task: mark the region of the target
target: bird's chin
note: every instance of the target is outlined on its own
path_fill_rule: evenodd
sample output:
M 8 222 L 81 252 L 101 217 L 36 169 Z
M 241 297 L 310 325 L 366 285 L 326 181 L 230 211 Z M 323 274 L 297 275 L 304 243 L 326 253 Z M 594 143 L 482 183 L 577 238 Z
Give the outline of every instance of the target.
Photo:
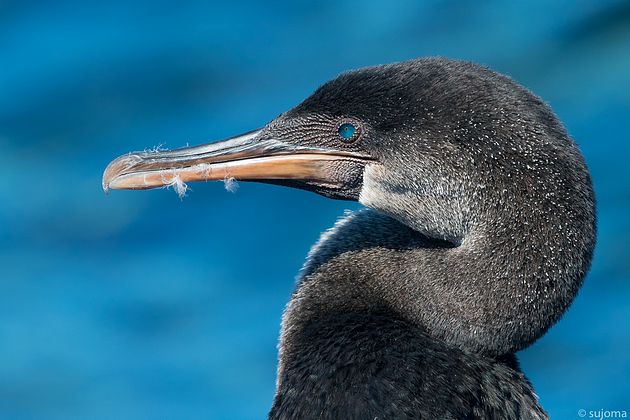
M 360 196 L 363 185 L 363 174 L 366 166 L 366 162 L 349 160 L 333 161 L 325 170 L 329 178 L 325 181 L 281 179 L 259 181 L 265 183 L 300 189 L 313 192 L 328 198 L 339 200 L 352 201 L 358 201 Z

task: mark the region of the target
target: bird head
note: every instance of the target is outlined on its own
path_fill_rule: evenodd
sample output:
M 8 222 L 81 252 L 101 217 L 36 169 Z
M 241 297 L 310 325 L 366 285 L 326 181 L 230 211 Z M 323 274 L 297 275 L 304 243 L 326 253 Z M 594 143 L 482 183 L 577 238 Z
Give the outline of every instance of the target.
M 497 207 L 538 198 L 537 195 L 554 194 L 555 200 L 577 205 L 576 209 L 589 210 L 590 180 L 579 152 L 549 108 L 533 94 L 507 78 L 475 64 L 438 58 L 413 60 L 389 65 L 364 68 L 346 73 L 324 84 L 298 106 L 282 114 L 261 129 L 218 142 L 168 151 L 132 152 L 111 162 L 103 176 L 103 189 L 149 189 L 183 182 L 232 179 L 278 184 L 309 190 L 331 198 L 356 201 L 389 215 L 426 235 L 460 244 L 472 228 L 481 228 Z M 573 204 L 572 192 L 586 199 Z

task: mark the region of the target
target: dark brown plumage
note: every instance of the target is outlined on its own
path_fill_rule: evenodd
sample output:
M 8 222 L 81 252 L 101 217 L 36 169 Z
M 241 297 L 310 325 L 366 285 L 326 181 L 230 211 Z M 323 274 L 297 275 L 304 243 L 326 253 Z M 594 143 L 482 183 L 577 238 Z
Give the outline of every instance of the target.
M 530 385 L 519 368 L 514 354 L 542 336 L 563 314 L 576 295 L 590 264 L 595 238 L 594 198 L 589 173 L 577 148 L 549 107 L 526 89 L 506 77 L 475 64 L 439 58 L 428 58 L 356 70 L 325 84 L 303 102 L 259 130 L 224 142 L 167 152 L 130 154 L 113 161 L 104 174 L 103 188 L 151 188 L 177 182 L 228 178 L 271 183 L 306 189 L 335 199 L 356 200 L 369 208 L 347 216 L 323 236 L 310 253 L 283 318 L 276 394 L 270 415 L 271 419 L 379 419 L 402 418 L 487 419 L 546 418 Z

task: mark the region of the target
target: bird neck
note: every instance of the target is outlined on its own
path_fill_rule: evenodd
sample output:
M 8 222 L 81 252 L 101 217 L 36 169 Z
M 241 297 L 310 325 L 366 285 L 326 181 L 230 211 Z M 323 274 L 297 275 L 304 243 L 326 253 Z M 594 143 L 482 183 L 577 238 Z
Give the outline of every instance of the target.
M 299 278 L 298 286 L 285 312 L 281 347 L 291 343 L 287 336 L 292 328 L 319 318 L 328 313 L 367 313 L 375 311 L 386 311 L 424 329 L 437 340 L 458 348 L 491 355 L 507 354 L 524 348 L 545 332 L 564 311 L 575 295 L 590 260 L 589 250 L 577 256 L 558 243 L 542 237 L 550 233 L 539 229 L 519 229 L 496 221 L 496 226 L 485 226 L 484 229 L 507 232 L 505 237 L 492 235 L 483 230 L 470 232 L 458 246 L 448 241 L 431 238 L 390 217 L 372 210 L 367 209 L 347 216 L 326 232 L 312 250 Z

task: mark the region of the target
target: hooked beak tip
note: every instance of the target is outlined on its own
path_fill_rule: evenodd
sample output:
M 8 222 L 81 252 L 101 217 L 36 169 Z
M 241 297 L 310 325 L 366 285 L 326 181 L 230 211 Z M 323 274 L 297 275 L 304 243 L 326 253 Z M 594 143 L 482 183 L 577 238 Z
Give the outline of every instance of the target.
M 116 181 L 120 176 L 124 174 L 143 159 L 139 156 L 131 153 L 119 157 L 112 161 L 106 168 L 103 174 L 102 183 L 103 190 L 107 195 L 110 189 L 117 189 Z

